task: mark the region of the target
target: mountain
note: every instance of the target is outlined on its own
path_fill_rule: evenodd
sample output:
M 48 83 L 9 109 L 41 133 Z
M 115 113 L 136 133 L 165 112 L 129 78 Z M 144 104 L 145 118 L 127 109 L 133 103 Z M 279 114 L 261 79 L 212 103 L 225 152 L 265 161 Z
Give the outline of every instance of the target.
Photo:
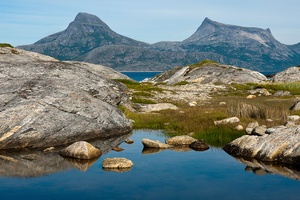
M 121 71 L 162 71 L 198 62 L 205 59 L 213 60 L 223 64 L 233 65 L 259 71 L 270 71 L 268 72 L 280 71 L 286 68 L 300 64 L 300 43 L 295 45 L 285 45 L 276 40 L 269 29 L 251 28 L 224 24 L 213 21 L 208 18 L 205 19 L 195 33 L 185 40 L 176 42 L 160 42 L 153 44 L 149 44 L 131 39 L 116 33 L 97 17 L 87 13 L 79 13 L 76 17 L 74 21 L 70 23 L 66 30 L 49 36 L 42 39 L 31 45 L 19 46 L 23 49 L 37 52 L 55 57 L 61 60 L 75 60 L 88 62 L 105 65 Z
M 76 17 L 74 21 L 70 23 L 66 30 L 62 31 L 44 38 L 31 45 L 20 46 L 19 48 L 36 52 L 44 54 L 49 55 L 58 59 L 63 60 L 77 60 L 78 56 L 85 54 L 94 49 L 100 46 L 111 45 L 120 44 L 118 45 L 139 46 L 147 46 L 147 43 L 140 42 L 118 34 L 111 30 L 104 22 L 100 20 L 97 16 L 85 13 L 79 13 Z

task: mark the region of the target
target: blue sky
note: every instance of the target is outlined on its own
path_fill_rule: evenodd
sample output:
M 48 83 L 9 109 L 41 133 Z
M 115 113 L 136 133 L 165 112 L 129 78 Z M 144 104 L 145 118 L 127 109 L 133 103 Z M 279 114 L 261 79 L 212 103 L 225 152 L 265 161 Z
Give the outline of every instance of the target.
M 138 40 L 150 43 L 154 43 L 160 41 L 182 41 L 194 33 L 201 24 L 205 17 L 222 23 L 249 27 L 270 28 L 275 38 L 285 44 L 295 44 L 300 42 L 300 0 L 254 0 L 250 1 L 238 0 L 132 0 L 1 0 L 0 5 L 0 42 L 4 42 L 9 43 L 15 46 L 33 43 L 42 38 L 49 35 L 66 29 L 69 23 L 73 21 L 78 12 L 85 12 L 96 15 L 110 27 L 114 31 L 125 36 Z

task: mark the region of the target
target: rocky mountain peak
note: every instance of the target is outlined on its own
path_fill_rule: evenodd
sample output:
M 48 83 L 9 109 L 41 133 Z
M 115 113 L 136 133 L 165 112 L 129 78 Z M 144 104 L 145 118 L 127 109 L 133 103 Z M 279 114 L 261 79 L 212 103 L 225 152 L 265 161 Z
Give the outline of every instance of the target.
M 85 24 L 97 26 L 101 25 L 102 26 L 107 26 L 105 27 L 109 28 L 101 19 L 94 15 L 82 12 L 78 13 L 73 22 L 83 24 Z

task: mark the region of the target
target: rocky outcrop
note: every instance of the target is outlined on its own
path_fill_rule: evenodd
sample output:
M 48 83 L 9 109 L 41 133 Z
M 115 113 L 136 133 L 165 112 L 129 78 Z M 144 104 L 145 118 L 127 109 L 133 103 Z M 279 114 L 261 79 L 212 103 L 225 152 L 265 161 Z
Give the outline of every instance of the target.
M 190 136 L 186 135 L 181 135 L 183 136 L 177 136 L 169 138 L 166 139 L 166 143 L 169 145 L 178 146 L 186 145 L 190 145 L 192 143 L 197 141 L 198 140 Z
M 298 66 L 296 67 L 291 67 L 281 72 L 275 74 L 271 80 L 271 81 L 276 82 L 296 82 L 300 81 L 300 67 Z
M 287 127 L 283 126 L 270 128 L 273 130 L 266 129 L 266 134 L 262 136 L 246 135 L 236 139 L 230 143 L 226 145 L 223 149 L 228 153 L 234 156 L 241 157 L 252 158 L 256 159 L 260 161 L 269 162 L 275 162 L 288 164 L 300 166 L 300 126 Z
M 0 149 L 34 147 L 47 147 L 68 144 L 82 140 L 89 140 L 99 138 L 109 137 L 128 133 L 131 129 L 132 124 L 117 107 L 117 105 L 128 102 L 128 98 L 123 85 L 107 78 L 126 78 L 126 77 L 110 69 L 105 67 L 76 62 L 60 62 L 53 58 L 22 50 L 10 48 L 0 48 Z
M 191 66 L 187 66 L 182 68 L 178 68 L 177 71 L 172 70 L 172 73 L 168 72 L 168 71 L 158 75 L 148 81 L 156 83 L 161 82 L 166 83 L 170 85 L 176 84 L 180 84 L 184 82 L 208 84 L 208 83 L 217 84 L 246 83 L 257 83 L 267 81 L 267 78 L 262 74 L 258 72 L 232 66 L 223 65 L 210 61 L 205 61 Z
M 151 139 L 144 138 L 143 140 L 142 138 L 142 143 L 144 146 L 144 148 L 153 148 L 164 149 L 168 149 L 173 147 L 172 145 L 166 144 L 159 141 L 149 140 Z
M 91 159 L 97 157 L 99 157 L 101 154 L 100 150 L 94 147 L 94 146 L 87 142 L 83 141 L 78 141 L 60 151 L 60 153 L 62 156 L 74 158 L 79 159 Z

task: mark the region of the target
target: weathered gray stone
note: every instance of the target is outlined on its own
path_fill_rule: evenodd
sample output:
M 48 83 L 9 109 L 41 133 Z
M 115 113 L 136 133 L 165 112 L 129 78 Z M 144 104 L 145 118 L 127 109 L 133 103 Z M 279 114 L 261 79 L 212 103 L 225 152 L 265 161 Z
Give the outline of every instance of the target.
M 101 154 L 100 150 L 94 147 L 94 146 L 87 142 L 83 141 L 78 141 L 60 151 L 60 154 L 63 156 L 80 159 L 91 159 L 97 157 L 99 157 Z
M 283 125 L 287 127 L 295 126 L 296 124 L 294 122 L 288 121 Z
M 258 122 L 252 122 L 250 123 L 249 123 L 245 130 L 246 130 L 247 135 L 248 134 L 251 134 L 254 128 L 258 126 L 259 126 Z
M 295 122 L 300 120 L 300 116 L 298 115 L 289 115 L 291 116 L 287 116 L 287 120 L 290 121 L 291 121 Z
M 141 112 L 156 112 L 164 110 L 176 110 L 179 108 L 173 104 L 169 103 L 159 103 L 157 104 L 148 104 L 142 105 L 140 109 L 138 110 Z
M 127 102 L 128 98 L 123 85 L 107 78 L 109 73 L 117 74 L 118 73 L 108 68 L 77 62 L 61 62 L 49 57 L 38 54 L 17 49 L 5 48 L 0 48 L 0 148 L 1 149 L 33 147 L 48 147 L 69 144 L 77 141 L 108 137 L 115 135 L 127 134 L 131 130 L 132 124 L 117 107 L 118 104 Z
M 188 146 L 194 150 L 199 151 L 204 151 L 210 148 L 209 147 L 203 140 L 198 140 L 196 141 L 191 143 L 191 144 Z
M 283 71 L 276 74 L 275 75 L 271 80 L 274 82 L 295 82 L 300 81 L 300 67 L 291 67 Z
M 267 129 L 267 127 L 263 125 L 262 126 L 258 126 L 254 128 L 253 129 L 251 133 L 251 135 L 255 135 L 262 136 L 267 133 L 265 133 Z
M 256 83 L 266 81 L 268 80 L 265 76 L 258 72 L 232 66 L 224 65 L 216 63 L 207 63 L 197 67 L 188 67 L 178 68 L 177 71 L 172 70 L 173 74 L 168 71 L 149 80 L 152 82 L 164 82 L 170 85 L 182 82 L 183 81 L 206 84 L 213 83 L 221 83 L 225 84 L 236 83 L 246 83 L 251 82 Z
M 163 143 L 159 141 L 150 140 L 150 139 L 145 138 L 143 139 L 142 140 L 142 144 L 143 144 L 145 148 L 154 148 L 167 149 L 171 148 L 174 146 L 167 144 Z
M 124 158 L 120 158 L 114 157 L 116 158 L 108 158 L 104 159 L 103 164 L 102 162 L 102 167 L 105 169 L 116 169 L 131 168 L 133 166 L 133 162 L 131 160 Z
M 224 150 L 228 153 L 234 156 L 239 156 L 243 157 L 254 158 L 261 161 L 276 162 L 289 164 L 296 165 L 300 165 L 300 126 L 295 126 L 293 127 L 276 127 L 272 134 L 267 134 L 263 136 L 258 136 L 246 135 L 236 139 L 224 147 Z
M 183 136 L 177 136 L 169 138 L 166 139 L 166 143 L 170 145 L 176 146 L 185 145 L 189 145 L 194 142 L 198 140 L 190 136 L 186 135 L 181 135 Z
M 281 96 L 289 96 L 292 94 L 288 91 L 284 91 L 281 90 L 277 91 L 274 93 L 274 96 L 278 97 Z
M 222 120 L 214 121 L 214 124 L 217 125 L 227 124 L 236 123 L 240 122 L 240 119 L 237 117 L 229 117 L 231 118 L 227 118 Z
M 289 109 L 292 110 L 298 110 L 296 111 L 300 110 L 300 101 L 295 102 L 294 105 Z

